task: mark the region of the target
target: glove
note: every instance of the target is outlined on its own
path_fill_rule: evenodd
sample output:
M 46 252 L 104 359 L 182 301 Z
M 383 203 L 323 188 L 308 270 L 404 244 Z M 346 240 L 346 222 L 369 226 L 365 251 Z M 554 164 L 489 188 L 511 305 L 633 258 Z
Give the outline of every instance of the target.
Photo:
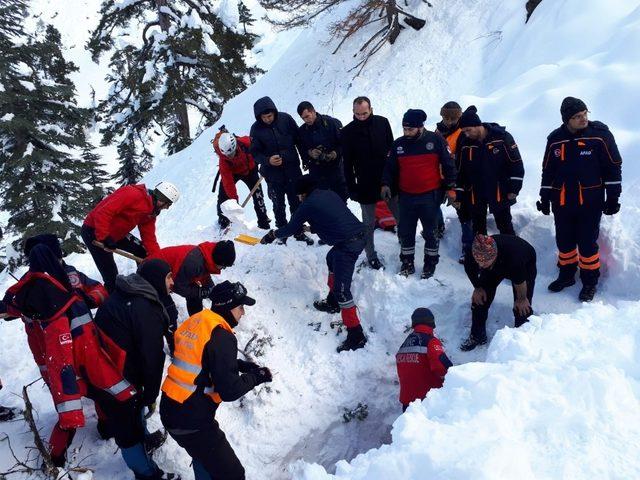
M 107 236 L 102 242 L 103 246 L 108 249 L 113 250 L 117 249 L 118 248 L 117 244 L 115 240 L 109 236 Z
M 239 359 L 238 362 L 238 368 L 240 373 L 256 373 L 254 372 L 260 369 L 259 365 L 253 362 L 249 361 L 244 361 Z
M 536 206 L 537 210 L 541 212 L 545 215 L 549 215 L 550 213 L 550 203 L 547 199 L 546 201 L 542 199 L 536 202 Z
M 391 194 L 391 190 L 389 186 L 383 185 L 381 188 L 381 196 L 382 200 L 387 201 L 391 200 L 392 195 Z
M 147 412 L 144 416 L 144 419 L 149 419 L 153 414 L 156 410 L 156 402 L 154 402 L 146 406 L 147 410 Z
M 82 410 L 74 410 L 71 411 L 59 413 L 59 425 L 61 429 L 66 430 L 70 430 L 80 428 L 84 426 L 85 422 L 84 416 Z
M 261 244 L 270 244 L 276 240 L 276 236 L 274 230 L 270 230 L 267 234 L 264 235 L 260 241 Z
M 321 161 L 326 163 L 335 161 L 337 158 L 337 153 L 334 151 L 332 151 L 321 155 L 320 159 Z
M 603 212 L 606 215 L 613 215 L 619 212 L 621 206 L 619 203 L 617 198 L 607 198 L 604 205 Z
M 510 193 L 509 195 L 508 193 L 507 199 L 508 205 L 511 206 L 515 205 L 517 202 L 517 195 Z
M 271 382 L 272 380 L 272 375 L 270 371 L 267 367 L 261 367 L 251 373 L 256 377 L 256 386 L 262 384 L 262 383 Z
M 321 156 L 323 153 L 321 149 L 317 148 L 313 148 L 313 149 L 308 150 L 308 156 L 314 160 L 318 160 Z

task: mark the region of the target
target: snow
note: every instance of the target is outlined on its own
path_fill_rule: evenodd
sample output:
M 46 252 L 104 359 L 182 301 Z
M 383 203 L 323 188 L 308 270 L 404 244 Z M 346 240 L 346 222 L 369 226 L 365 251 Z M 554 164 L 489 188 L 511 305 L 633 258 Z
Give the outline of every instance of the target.
M 248 349 L 257 361 L 273 369 L 274 383 L 261 386 L 241 401 L 221 406 L 216 417 L 247 471 L 247 478 L 485 479 L 640 478 L 640 384 L 640 244 L 640 168 L 634 160 L 640 153 L 640 127 L 635 110 L 640 102 L 640 53 L 631 47 L 640 43 L 640 0 L 542 2 L 526 25 L 522 0 L 448 0 L 430 8 L 420 2 L 411 2 L 428 24 L 420 32 L 405 28 L 395 46 L 385 46 L 356 78 L 354 54 L 369 36 L 361 33 L 331 56 L 336 43 L 325 43 L 327 24 L 347 11 L 347 4 L 304 29 L 276 34 L 264 28 L 259 64 L 270 72 L 226 105 L 220 122 L 197 138 L 190 148 L 160 161 L 144 182 L 150 186 L 165 178 L 180 187 L 181 199 L 157 220 L 160 245 L 192 243 L 223 238 L 215 223 L 216 198 L 210 192 L 217 165 L 210 141 L 221 123 L 237 134 L 247 134 L 253 118 L 253 101 L 270 94 L 280 109 L 294 114 L 298 101 L 309 99 L 319 110 L 349 122 L 353 97 L 370 95 L 375 113 L 387 116 L 399 136 L 401 116 L 408 107 L 426 109 L 432 127 L 444 102 L 454 98 L 464 105 L 477 104 L 481 118 L 506 125 L 519 144 L 526 166 L 525 187 L 514 209 L 514 228 L 538 250 L 538 282 L 533 304 L 537 316 L 520 330 L 513 329 L 511 288 L 504 284 L 499 290 L 488 323 L 489 346 L 464 353 L 456 347 L 469 332 L 471 287 L 458 263 L 460 230 L 453 209 L 445 209 L 447 227 L 435 280 L 400 279 L 397 237 L 377 231 L 376 244 L 388 268 L 384 272 L 357 268 L 352 288 L 369 341 L 364 351 L 336 354 L 335 347 L 344 336 L 330 326 L 338 317 L 314 311 L 311 301 L 326 295 L 326 246 L 305 247 L 292 240 L 285 246 L 237 246 L 238 262 L 219 277 L 243 282 L 257 302 L 237 328 L 239 348 Z M 602 279 L 595 303 L 588 305 L 577 302 L 579 284 L 555 295 L 544 288 L 556 275 L 553 220 L 534 211 L 546 135 L 560 124 L 559 104 L 567 94 L 585 99 L 593 117 L 610 125 L 624 158 L 621 214 L 603 218 L 601 229 Z M 437 333 L 454 365 L 442 387 L 401 415 L 394 355 L 405 337 L 411 312 L 418 306 L 428 306 L 436 313 Z M 0 338 L 0 370 L 5 386 L 0 398 L 1 404 L 20 405 L 14 394 L 39 374 L 28 354 L 21 324 L 7 323 Z M 87 402 L 88 427 L 76 434 L 74 460 L 85 458 L 97 478 L 129 478 L 113 443 L 98 440 L 92 406 Z M 171 439 L 153 456 L 160 466 L 191 479 L 190 458 Z M 234 222 L 225 239 L 242 233 L 260 236 L 253 210 L 227 202 L 224 207 Z M 44 432 L 56 421 L 50 397 L 40 383 L 29 388 Z M 17 451 L 32 443 L 21 421 L 3 425 Z M 98 275 L 89 255 L 72 255 L 67 261 L 93 277 Z M 342 413 L 366 403 L 368 418 L 343 423 Z M 121 273 L 134 271 L 131 263 L 117 259 Z M 6 455 L 0 455 L 0 472 L 13 463 Z M 176 297 L 182 319 L 186 316 L 183 300 Z M 160 426 L 157 413 L 150 420 L 151 430 Z M 240 199 L 247 195 L 246 186 L 238 184 Z M 359 215 L 358 205 L 349 205 Z

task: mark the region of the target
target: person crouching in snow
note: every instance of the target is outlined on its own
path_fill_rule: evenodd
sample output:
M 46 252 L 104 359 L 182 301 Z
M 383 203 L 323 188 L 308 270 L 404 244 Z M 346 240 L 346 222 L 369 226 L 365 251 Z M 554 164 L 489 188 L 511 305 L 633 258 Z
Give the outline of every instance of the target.
M 261 243 L 268 244 L 277 239 L 285 239 L 299 230 L 305 222 L 309 222 L 312 232 L 317 233 L 321 240 L 332 247 L 327 254 L 328 278 L 329 293 L 326 299 L 314 302 L 314 307 L 319 310 L 331 313 L 340 312 L 343 323 L 347 329 L 347 339 L 338 347 L 337 351 L 354 350 L 364 347 L 367 341 L 362 329 L 350 288 L 355 264 L 365 245 L 365 227 L 352 213 L 341 198 L 333 191 L 316 188 L 316 184 L 310 175 L 304 175 L 297 181 L 296 189 L 302 203 L 294 213 L 289 223 L 279 229 L 270 231 L 261 239 Z
M 405 339 L 396 356 L 397 369 L 400 385 L 400 394 L 399 398 L 404 412 L 412 401 L 419 399 L 423 399 L 432 388 L 438 388 L 442 387 L 446 373 L 453 364 L 447 356 L 439 339 L 434 336 L 435 323 L 433 313 L 427 308 L 417 308 L 411 316 L 413 332 Z

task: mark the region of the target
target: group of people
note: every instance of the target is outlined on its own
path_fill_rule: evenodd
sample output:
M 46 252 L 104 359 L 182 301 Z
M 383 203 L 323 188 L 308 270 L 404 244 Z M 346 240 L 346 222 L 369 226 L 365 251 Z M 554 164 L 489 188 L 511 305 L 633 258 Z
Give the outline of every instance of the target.
M 7 291 L 0 307 L 5 317 L 23 319 L 31 352 L 51 393 L 59 417 L 49 440 L 52 461 L 61 466 L 76 429 L 85 425 L 81 397 L 91 398 L 96 404 L 99 434 L 104 438 L 115 438 L 123 458 L 137 479 L 176 479 L 180 476 L 160 470 L 150 456 L 162 436 L 146 430 L 145 418 L 154 411 L 159 394 L 161 420 L 171 437 L 191 455 L 196 479 L 244 479 L 244 469 L 214 418 L 220 402 L 235 400 L 273 377 L 268 368 L 237 357 L 237 342 L 233 331 L 244 314 L 244 307 L 256 304 L 241 283 L 215 282 L 210 278 L 236 262 L 236 252 L 232 240 L 160 248 L 155 236 L 156 217 L 180 198 L 176 186 L 164 181 L 150 190 L 144 185 L 127 185 L 108 195 L 87 215 L 81 233 L 102 277 L 104 286 L 64 262 L 58 238 L 46 233 L 25 240 L 29 271 Z M 338 120 L 316 112 L 308 101 L 297 107 L 304 124 L 298 127 L 291 116 L 277 110 L 271 98 L 263 97 L 254 104 L 255 121 L 247 138 L 220 131 L 212 141 L 220 162 L 219 222 L 225 228 L 229 223 L 220 208 L 222 201 L 238 198 L 235 183 L 241 179 L 251 188 L 260 229 L 270 227 L 257 169 L 266 180 L 278 228 L 266 232 L 260 243 L 285 242 L 289 236 L 312 245 L 313 241 L 305 232 L 305 222 L 329 248 L 326 256 L 328 295 L 313 304 L 317 310 L 340 314 L 348 333 L 337 352 L 361 349 L 367 342 L 350 288 L 356 262 L 364 249 L 369 267 L 383 268 L 374 244 L 375 206 L 383 201 L 397 221 L 402 276 L 414 274 L 416 223 L 421 220 L 425 242 L 422 278 L 432 277 L 439 259 L 439 239 L 443 232 L 441 205 L 445 200 L 456 208 L 462 229 L 462 263 L 473 287 L 471 333 L 459 347 L 465 352 L 487 342 L 485 325 L 498 285 L 507 278 L 513 285 L 515 326 L 521 326 L 531 314 L 536 275 L 536 251 L 514 232 L 510 210 L 523 186 L 524 170 L 516 142 L 503 126 L 482 122 L 474 106 L 463 111 L 455 101 L 444 104 L 437 132 L 425 130 L 426 112 L 410 108 L 403 117 L 403 136 L 394 141 L 388 119 L 373 114 L 369 98 L 359 97 L 353 101 L 353 120 L 343 128 Z M 600 265 L 597 240 L 601 215 L 618 213 L 621 188 L 621 159 L 612 134 L 603 123 L 588 121 L 586 104 L 569 96 L 561 105 L 562 125 L 548 137 L 538 209 L 544 214 L 554 213 L 560 274 L 547 288 L 556 292 L 574 284 L 578 267 L 583 285 L 579 298 L 588 302 L 595 295 Z M 441 385 L 451 363 L 434 333 L 435 317 L 429 309 L 420 307 L 410 317 L 413 329 L 396 355 L 402 408 Z M 120 276 L 112 253 L 121 250 L 134 254 L 141 262 L 135 274 Z M 178 325 L 178 311 L 170 293 L 184 296 L 189 317 Z M 494 215 L 499 234 L 487 236 L 487 211 Z M 349 197 L 361 204 L 362 221 L 345 204 Z M 172 361 L 164 377 L 165 342 Z M 284 204 L 288 199 L 291 217 L 288 221 Z M 130 233 L 137 227 L 141 236 L 140 241 Z

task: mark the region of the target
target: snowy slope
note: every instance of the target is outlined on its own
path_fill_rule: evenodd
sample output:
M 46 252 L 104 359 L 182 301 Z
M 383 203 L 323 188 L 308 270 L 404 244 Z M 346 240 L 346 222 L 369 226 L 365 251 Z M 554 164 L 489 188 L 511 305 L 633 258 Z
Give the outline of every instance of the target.
M 332 471 L 340 478 L 633 478 L 639 476 L 638 352 L 640 348 L 639 300 L 639 169 L 634 160 L 640 152 L 640 124 L 632 110 L 639 103 L 640 0 L 579 0 L 543 1 L 525 26 L 523 0 L 449 0 L 420 6 L 419 14 L 429 20 L 423 31 L 404 30 L 397 45 L 383 49 L 357 78 L 347 71 L 356 63 L 352 55 L 368 37 L 363 33 L 335 55 L 324 41 L 329 18 L 322 18 L 307 29 L 273 39 L 270 52 L 283 51 L 265 76 L 226 106 L 221 122 L 237 133 L 247 133 L 253 119 L 252 104 L 257 98 L 269 94 L 281 109 L 294 113 L 299 100 L 311 100 L 319 111 L 349 122 L 352 98 L 361 94 L 371 96 L 375 112 L 389 117 L 398 135 L 402 113 L 409 107 L 425 109 L 433 126 L 441 104 L 450 99 L 478 105 L 481 118 L 505 124 L 519 143 L 527 170 L 525 188 L 515 209 L 516 230 L 537 248 L 539 275 L 534 307 L 539 316 L 519 331 L 511 330 L 511 291 L 506 285 L 499 291 L 488 326 L 490 337 L 499 331 L 489 347 L 463 354 L 456 347 L 469 330 L 471 288 L 456 260 L 459 250 L 459 228 L 453 210 L 446 209 L 447 231 L 435 280 L 396 277 L 398 245 L 394 235 L 378 232 L 376 242 L 388 266 L 386 271 L 359 270 L 352 289 L 370 340 L 364 351 L 335 354 L 338 338 L 329 323 L 340 318 L 313 311 L 311 302 L 325 294 L 325 246 L 238 246 L 238 262 L 221 277 L 243 282 L 258 301 L 236 331 L 241 349 L 251 340 L 248 352 L 275 372 L 274 382 L 219 410 L 218 419 L 251 478 L 329 478 Z M 603 219 L 601 239 L 604 266 L 601 290 L 594 305 L 582 306 L 577 300 L 578 286 L 552 296 L 544 287 L 556 273 L 552 218 L 538 215 L 534 207 L 546 134 L 560 124 L 559 105 L 564 95 L 583 97 L 595 118 L 610 124 L 625 160 L 621 215 Z M 158 219 L 159 239 L 163 246 L 220 238 L 215 222 L 215 198 L 210 192 L 216 165 L 210 143 L 215 126 L 185 151 L 161 161 L 145 180 L 150 185 L 164 178 L 176 183 L 183 193 L 181 200 Z M 443 387 L 400 417 L 394 355 L 405 336 L 410 314 L 418 306 L 430 306 L 437 316 L 437 331 L 455 365 Z M 27 351 L 22 326 L 15 322 L 4 326 L 0 372 L 10 393 L 39 376 Z M 112 442 L 99 441 L 92 422 L 76 436 L 77 455 L 95 470 L 94 478 L 129 478 Z M 191 478 L 188 456 L 171 440 L 154 456 L 160 465 Z M 230 209 L 234 223 L 228 238 L 240 233 L 259 234 L 251 207 Z M 32 394 L 45 432 L 56 419 L 46 391 L 37 387 Z M 20 422 L 0 427 L 11 436 L 16 452 L 30 440 Z M 369 406 L 366 420 L 343 423 L 342 412 L 361 403 Z M 90 274 L 97 274 L 89 256 L 75 256 L 68 261 Z M 19 404 L 17 399 L 3 392 L 0 403 Z M 1 454 L 0 470 L 7 468 L 12 460 Z M 133 271 L 133 265 L 121 261 L 121 272 Z

